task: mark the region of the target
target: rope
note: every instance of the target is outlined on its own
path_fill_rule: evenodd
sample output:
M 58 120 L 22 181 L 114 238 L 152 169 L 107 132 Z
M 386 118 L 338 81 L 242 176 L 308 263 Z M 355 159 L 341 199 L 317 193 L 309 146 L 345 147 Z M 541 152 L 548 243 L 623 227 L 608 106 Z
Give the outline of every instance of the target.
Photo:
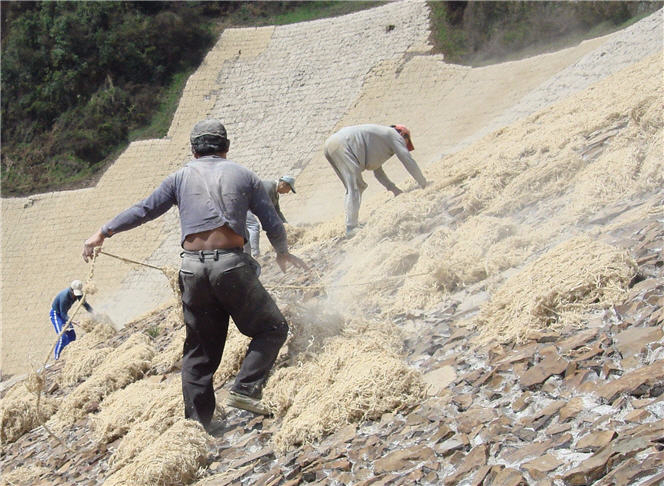
M 100 250 L 99 249 L 99 253 L 115 258 L 124 262 L 129 263 L 145 266 L 151 268 L 162 271 L 163 273 L 164 269 L 163 268 L 142 262 L 137 261 L 133 260 L 123 257 L 119 256 Z

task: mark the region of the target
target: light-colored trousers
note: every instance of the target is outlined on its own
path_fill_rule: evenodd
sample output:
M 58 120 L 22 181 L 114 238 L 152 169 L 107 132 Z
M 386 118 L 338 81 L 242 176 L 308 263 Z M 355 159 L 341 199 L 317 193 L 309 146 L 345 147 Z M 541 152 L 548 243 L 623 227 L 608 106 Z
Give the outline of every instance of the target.
M 246 224 L 248 235 L 248 241 L 244 248 L 245 252 L 249 253 L 253 256 L 257 256 L 260 255 L 260 250 L 259 246 L 261 226 L 257 218 L 251 211 L 247 211 L 247 215 Z
M 341 140 L 332 137 L 326 141 L 324 149 L 325 156 L 344 185 L 346 191 L 345 196 L 345 221 L 347 230 L 357 227 L 362 193 L 367 188 L 367 184 L 363 179 L 361 174 L 362 170 L 354 156 Z

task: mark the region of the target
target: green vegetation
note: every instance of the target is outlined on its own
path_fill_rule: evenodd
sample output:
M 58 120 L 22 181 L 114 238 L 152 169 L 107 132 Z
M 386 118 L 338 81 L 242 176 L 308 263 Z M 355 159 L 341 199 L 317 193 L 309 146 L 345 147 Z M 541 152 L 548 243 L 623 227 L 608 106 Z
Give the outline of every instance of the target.
M 438 52 L 442 52 L 448 62 L 472 65 L 481 65 L 520 58 L 566 47 L 582 40 L 607 34 L 624 27 L 630 23 L 662 7 L 663 2 L 610 2 L 594 1 L 572 2 L 529 1 L 523 2 L 466 2 L 460 1 L 446 2 L 430 1 L 429 5 L 432 12 L 432 42 Z

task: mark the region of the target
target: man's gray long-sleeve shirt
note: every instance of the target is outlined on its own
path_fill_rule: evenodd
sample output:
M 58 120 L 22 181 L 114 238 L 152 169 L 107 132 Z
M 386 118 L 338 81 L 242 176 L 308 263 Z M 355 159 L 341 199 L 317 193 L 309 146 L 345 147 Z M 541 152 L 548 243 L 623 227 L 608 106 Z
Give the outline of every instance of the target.
M 227 224 L 238 235 L 245 236 L 246 216 L 247 210 L 251 210 L 259 219 L 272 245 L 278 253 L 287 253 L 288 249 L 285 229 L 258 176 L 248 169 L 229 160 L 216 156 L 205 156 L 191 161 L 182 168 L 167 177 L 151 195 L 121 213 L 103 226 L 102 233 L 108 234 L 129 230 L 162 215 L 174 205 L 178 205 L 181 227 L 181 245 L 188 235 L 215 229 Z
M 395 154 L 409 173 L 422 187 L 426 186 L 426 181 L 419 167 L 408 151 L 405 140 L 393 127 L 371 124 L 343 127 L 328 139 L 328 143 L 336 142 L 342 144 L 348 152 L 353 155 L 362 170 L 371 170 L 376 172 L 376 177 L 382 182 L 381 178 L 384 174 L 382 170 L 382 164 Z
M 286 223 L 287 221 L 280 209 L 279 200 L 278 186 L 279 182 L 272 180 L 263 180 L 262 183 L 266 191 L 276 210 L 278 215 L 282 221 L 282 222 Z

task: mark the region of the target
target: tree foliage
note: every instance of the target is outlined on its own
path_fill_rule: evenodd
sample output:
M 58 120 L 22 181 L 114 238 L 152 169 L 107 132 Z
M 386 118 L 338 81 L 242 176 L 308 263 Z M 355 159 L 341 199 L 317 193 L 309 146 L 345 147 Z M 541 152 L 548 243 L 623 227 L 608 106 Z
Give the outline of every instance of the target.
M 18 194 L 52 186 L 76 173 L 84 174 L 110 154 L 121 143 L 126 142 L 129 131 L 147 121 L 158 104 L 160 90 L 168 84 L 173 74 L 198 65 L 214 40 L 211 21 L 224 12 L 224 4 L 199 2 L 27 2 L 3 3 L 3 32 L 2 55 L 2 178 L 4 194 Z M 61 166 L 53 172 L 43 168 Z

